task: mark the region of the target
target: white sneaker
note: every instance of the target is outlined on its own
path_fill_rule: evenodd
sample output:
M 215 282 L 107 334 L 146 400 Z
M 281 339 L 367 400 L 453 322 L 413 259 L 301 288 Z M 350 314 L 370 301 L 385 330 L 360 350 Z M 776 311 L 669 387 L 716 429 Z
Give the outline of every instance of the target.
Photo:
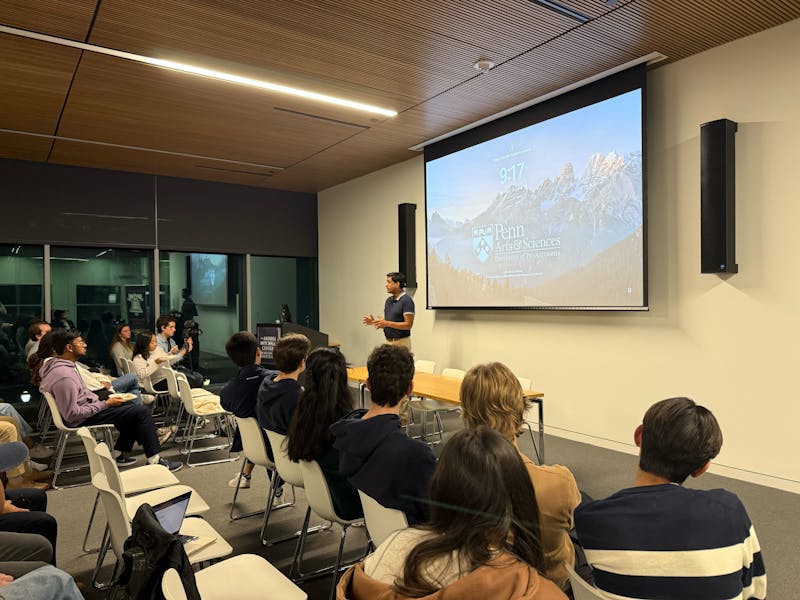
M 241 481 L 239 481 L 239 474 L 237 473 L 232 480 L 228 481 L 228 487 L 235 488 L 237 487 L 237 481 L 239 484 L 239 489 L 247 489 L 251 487 L 251 478 L 249 477 L 242 476 Z
M 38 471 L 44 471 L 48 469 L 48 465 L 36 462 L 32 460 L 29 460 L 29 464 L 31 468 L 32 469 Z

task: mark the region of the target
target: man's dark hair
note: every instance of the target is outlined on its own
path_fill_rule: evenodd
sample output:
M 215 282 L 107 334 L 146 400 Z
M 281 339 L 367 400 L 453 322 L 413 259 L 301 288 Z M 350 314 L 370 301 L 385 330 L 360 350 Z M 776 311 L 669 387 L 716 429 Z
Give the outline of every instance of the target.
M 369 387 L 372 401 L 377 405 L 395 407 L 406 394 L 413 379 L 415 370 L 413 355 L 405 346 L 386 344 L 374 348 L 367 361 Z
M 292 333 L 280 338 L 273 349 L 273 359 L 278 370 L 285 373 L 290 373 L 296 370 L 308 355 L 312 348 L 310 340 L 305 335 Z
M 76 338 L 82 337 L 80 333 L 72 330 L 68 331 L 63 329 L 54 329 L 52 332 L 52 345 L 56 355 L 61 355 L 65 352 L 66 346 L 72 344 Z
M 258 343 L 257 338 L 251 333 L 247 331 L 239 331 L 231 336 L 227 341 L 225 345 L 226 352 L 230 358 L 237 366 L 242 367 L 254 364 Z
M 182 289 L 182 296 L 185 297 L 191 296 L 192 292 L 190 288 L 187 287 Z
M 168 315 L 164 316 L 159 316 L 156 322 L 156 331 L 159 335 L 161 333 L 163 328 L 167 327 L 171 322 L 174 323 L 176 322 L 176 318 Z
M 42 325 L 46 325 L 46 322 L 39 320 L 35 320 L 30 322 L 28 330 L 29 336 L 30 341 L 36 341 L 38 335 L 40 331 Z
M 406 277 L 403 273 L 399 272 L 391 272 L 386 274 L 386 276 L 396 283 L 399 283 L 401 287 L 406 288 Z
M 680 484 L 690 475 L 719 454 L 723 440 L 722 432 L 714 415 L 706 408 L 685 397 L 677 397 L 660 401 L 649 408 L 643 419 L 642 436 L 639 466 L 641 470 L 666 478 L 672 482 Z

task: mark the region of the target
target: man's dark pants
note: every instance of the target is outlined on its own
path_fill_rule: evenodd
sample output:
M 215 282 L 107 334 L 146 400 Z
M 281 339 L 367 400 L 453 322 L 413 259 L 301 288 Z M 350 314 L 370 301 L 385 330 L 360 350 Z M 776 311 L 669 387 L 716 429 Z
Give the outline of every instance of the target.
M 115 449 L 123 453 L 132 451 L 134 442 L 138 442 L 143 447 L 147 458 L 161 452 L 155 426 L 152 419 L 150 409 L 142 405 L 130 404 L 124 404 L 119 406 L 109 407 L 91 416 L 81 424 L 86 425 L 113 424 L 119 432 L 119 436 L 115 445 Z

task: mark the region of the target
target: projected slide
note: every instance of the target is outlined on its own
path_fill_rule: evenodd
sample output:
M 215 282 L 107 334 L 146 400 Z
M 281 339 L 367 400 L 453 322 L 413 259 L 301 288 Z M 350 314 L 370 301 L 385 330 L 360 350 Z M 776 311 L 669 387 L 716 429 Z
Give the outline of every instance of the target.
M 644 302 L 643 275 L 642 91 L 638 89 L 427 162 L 426 167 L 426 202 L 429 306 L 434 307 L 642 307 Z
M 203 254 L 195 253 L 190 255 L 191 277 L 193 296 L 196 303 L 203 305 L 228 306 L 227 289 L 227 256 L 220 254 Z

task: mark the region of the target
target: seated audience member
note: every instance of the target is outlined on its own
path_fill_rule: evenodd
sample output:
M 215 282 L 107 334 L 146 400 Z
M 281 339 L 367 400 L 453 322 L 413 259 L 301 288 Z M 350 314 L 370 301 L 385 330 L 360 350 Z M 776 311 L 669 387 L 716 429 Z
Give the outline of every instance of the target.
M 169 461 L 160 457 L 160 441 L 149 409 L 142 405 L 128 403 L 118 398 L 110 397 L 106 400 L 100 400 L 97 395 L 89 390 L 79 375 L 75 363 L 85 353 L 86 345 L 77 333 L 60 330 L 52 333 L 53 348 L 56 356 L 44 362 L 40 371 L 41 378 L 40 391 L 52 393 L 62 418 L 68 427 L 78 427 L 83 425 L 112 424 L 120 431 L 115 447 L 120 453 L 116 461 L 121 465 L 130 465 L 136 460 L 125 455 L 131 451 L 135 440 L 143 447 L 148 463 L 163 465 L 174 471 L 181 468 L 182 463 Z
M 119 366 L 122 362 L 122 359 L 133 360 L 133 345 L 131 341 L 132 335 L 130 325 L 123 323 L 118 326 L 113 335 L 109 350 L 109 354 L 121 375 L 122 373 Z
M 150 332 L 139 332 L 136 337 L 132 358 L 134 373 L 140 384 L 149 377 L 153 389 L 165 392 L 168 388 L 164 369 L 168 368 L 169 358 L 162 352 L 158 351 L 156 335 Z
M 0 416 L 9 418 L 14 420 L 21 437 L 21 441 L 25 442 L 29 448 L 33 446 L 33 441 L 31 437 L 33 433 L 33 428 L 19 413 L 11 404 L 5 402 L 0 399 Z
M 54 518 L 46 512 L 48 498 L 43 490 L 30 488 L 12 489 L 6 490 L 0 482 L 0 561 L 47 561 L 55 565 L 55 554 L 57 539 L 57 524 Z M 20 442 L 0 443 L 0 471 L 10 471 L 28 459 L 28 448 Z M 7 574 L 11 572 L 3 564 Z
M 687 398 L 671 398 L 658 402 L 649 408 L 634 434 L 634 441 L 640 449 L 639 465 L 633 485 L 607 498 L 582 504 L 575 512 L 577 534 L 593 570 L 595 586 L 615 597 L 646 599 L 674 598 L 683 600 L 764 599 L 766 595 L 766 573 L 756 533 L 744 507 L 736 495 L 721 489 L 706 490 L 688 489 L 681 485 L 689 476 L 698 477 L 706 471 L 721 449 L 723 438 L 718 422 L 710 411 Z
M 300 395 L 288 432 L 287 455 L 293 461 L 318 461 L 329 487 L 333 505 L 338 515 L 346 519 L 355 519 L 364 516 L 358 493 L 339 470 L 339 453 L 333 446 L 333 436 L 328 429 L 331 425 L 353 410 L 353 398 L 347 383 L 346 360 L 339 351 L 327 348 L 318 348 L 309 354 L 306 364 L 305 380 L 306 386 Z
M 29 340 L 25 343 L 24 352 L 26 359 L 27 359 L 38 350 L 39 342 L 43 336 L 51 330 L 51 326 L 47 323 L 43 321 L 38 320 L 32 322 L 29 326 Z
M 337 589 L 339 599 L 365 600 L 379 597 L 396 599 L 419 598 L 510 600 L 566 600 L 564 593 L 552 582 L 541 575 L 550 566 L 542 548 L 536 495 L 518 451 L 498 433 L 486 427 L 458 431 L 445 445 L 430 483 L 431 517 L 427 524 L 395 532 L 362 563 L 351 568 L 343 577 Z
M 542 548 L 552 568 L 542 573 L 563 588 L 567 587 L 569 577 L 563 563 L 575 564 L 575 551 L 568 532 L 574 527 L 573 513 L 581 498 L 574 476 L 566 467 L 558 465 L 548 466 L 535 464 L 530 458 L 520 453 L 535 490 L 540 513 Z M 462 381 L 459 395 L 465 423 L 469 427 L 487 426 L 497 431 L 518 449 L 517 437 L 522 431 L 526 406 L 519 381 L 506 365 L 496 362 L 471 368 Z
M 0 596 L 5 600 L 29 600 L 38 598 L 45 599 L 70 600 L 83 600 L 84 598 L 71 575 L 51 565 L 44 565 L 15 579 L 13 575 L 0 572 Z
M 88 389 L 96 394 L 102 399 L 106 399 L 111 393 L 131 393 L 136 397 L 129 401 L 135 404 L 143 404 L 143 400 L 141 396 L 139 380 L 136 374 L 131 373 L 123 375 L 117 378 L 113 378 L 100 372 L 96 369 L 92 370 L 81 361 L 77 361 L 75 365 L 81 378 Z
M 199 388 L 203 386 L 204 378 L 202 374 L 187 367 L 182 362 L 186 355 L 191 353 L 193 345 L 192 337 L 188 337 L 184 340 L 184 344 L 180 349 L 173 338 L 176 328 L 176 321 L 174 317 L 168 316 L 162 316 L 157 319 L 156 326 L 156 339 L 158 348 L 169 358 L 169 366 L 185 375 L 189 383 L 192 388 Z
M 29 460 L 27 456 L 25 460 L 9 469 L 5 470 L 7 480 L 6 489 L 33 488 L 44 490 L 48 489 L 54 472 L 46 470 L 46 465 Z M 21 441 L 20 434 L 14 419 L 3 416 L 0 421 L 0 444 L 4 444 Z
M 399 345 L 381 345 L 373 350 L 367 361 L 368 377 L 366 384 L 371 394 L 371 408 L 355 410 L 330 427 L 335 439 L 334 446 L 340 454 L 340 471 L 354 487 L 370 496 L 383 506 L 400 510 L 405 513 L 410 525 L 425 521 L 428 513 L 426 503 L 428 483 L 435 467 L 435 459 L 431 450 L 425 443 L 407 437 L 401 425 L 399 414 L 400 402 L 413 392 L 414 358 L 407 348 Z
M 284 435 L 288 434 L 290 423 L 296 408 L 301 389 L 298 378 L 305 368 L 306 364 L 306 359 L 311 349 L 311 342 L 306 336 L 299 334 L 289 334 L 280 338 L 273 349 L 273 358 L 278 370 L 277 375 L 265 377 L 259 389 L 257 397 L 257 414 L 259 423 L 262 428 Z
M 75 330 L 75 324 L 69 318 L 69 312 L 65 309 L 58 309 L 53 311 L 53 319 L 51 323 L 52 327 L 56 329 L 63 329 L 69 331 Z
M 232 335 L 226 343 L 225 348 L 229 357 L 239 368 L 237 375 L 224 386 L 220 393 L 222 407 L 240 418 L 257 417 L 257 395 L 262 382 L 267 375 L 278 373 L 271 372 L 261 366 L 261 353 L 257 339 L 251 332 L 241 331 Z M 236 487 L 238 481 L 241 488 L 250 488 L 251 472 L 255 465 L 246 460 L 242 477 L 240 482 L 238 474 L 229 482 L 229 487 Z M 238 452 L 243 450 L 240 431 L 237 426 L 231 451 Z M 264 437 L 267 452 L 272 452 L 265 434 Z

